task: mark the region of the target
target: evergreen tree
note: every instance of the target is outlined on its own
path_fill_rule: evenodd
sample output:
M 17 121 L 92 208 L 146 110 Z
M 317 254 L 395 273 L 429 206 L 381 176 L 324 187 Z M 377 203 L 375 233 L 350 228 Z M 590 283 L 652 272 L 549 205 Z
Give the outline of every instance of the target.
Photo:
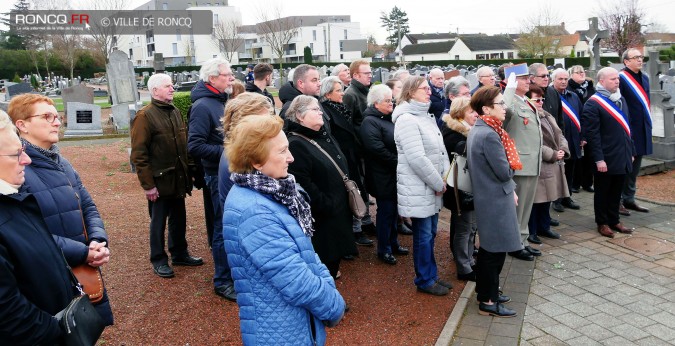
M 0 31 L 0 48 L 12 50 L 22 50 L 26 49 L 25 43 L 30 39 L 30 35 L 20 33 L 10 21 L 10 13 L 24 13 L 28 11 L 30 7 L 30 4 L 28 0 L 18 0 L 15 4 L 13 9 L 6 13 L 2 13 L 2 17 L 0 17 L 0 23 L 9 29 L 5 31 L 3 30 Z
M 309 46 L 305 46 L 304 49 L 304 63 L 307 64 L 313 64 L 313 58 L 311 49 Z
M 395 6 L 389 14 L 382 12 L 380 19 L 382 22 L 382 27 L 386 28 L 389 35 L 386 40 L 392 49 L 396 48 L 399 43 L 399 37 L 403 38 L 402 37 L 410 32 L 408 21 L 407 13 Z

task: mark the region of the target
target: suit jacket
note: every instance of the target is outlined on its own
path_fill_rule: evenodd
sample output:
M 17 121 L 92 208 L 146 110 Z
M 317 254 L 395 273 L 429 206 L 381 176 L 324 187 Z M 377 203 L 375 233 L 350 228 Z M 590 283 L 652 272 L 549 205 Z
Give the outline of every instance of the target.
M 652 125 L 645 109 L 635 93 L 630 88 L 622 79 L 619 86 L 621 94 L 626 101 L 628 109 L 630 122 L 631 134 L 637 155 L 649 155 L 653 153 L 652 142 Z M 630 74 L 643 88 L 649 101 L 650 95 L 649 79 L 644 73 L 640 72 L 637 74 L 626 68 L 622 69 Z
M 584 106 L 582 117 L 582 131 L 585 135 L 594 162 L 603 161 L 607 164 L 607 173 L 612 174 L 626 174 L 632 172 L 632 157 L 636 152 L 631 138 L 617 120 L 597 102 L 590 98 Z M 625 100 L 622 96 L 621 100 L 623 113 L 625 114 L 629 111 Z
M 534 107 L 516 95 L 515 94 L 515 88 L 506 88 L 504 92 L 504 100 L 508 106 L 506 115 L 506 119 L 503 123 L 504 128 L 515 142 L 521 161 L 523 165 L 523 169 L 515 172 L 515 176 L 539 176 L 541 165 L 541 156 L 542 136 L 539 118 L 535 112 Z
M 563 113 L 563 118 L 564 128 L 561 128 L 567 141 L 569 146 L 570 156 L 571 159 L 581 159 L 581 148 L 580 144 L 581 138 L 581 132 L 567 115 Z M 560 98 L 564 98 L 565 100 L 576 113 L 579 118 L 579 122 L 581 122 L 581 113 L 583 108 L 583 104 L 579 98 L 574 92 L 567 91 L 563 94 L 559 94 Z

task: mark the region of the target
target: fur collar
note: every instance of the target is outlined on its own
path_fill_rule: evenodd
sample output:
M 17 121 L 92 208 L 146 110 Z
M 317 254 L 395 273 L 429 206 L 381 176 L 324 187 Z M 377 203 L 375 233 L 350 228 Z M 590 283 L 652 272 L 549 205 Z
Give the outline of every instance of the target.
M 466 137 L 468 137 L 468 135 L 470 128 L 466 128 L 468 127 L 462 122 L 454 118 L 449 117 L 449 118 L 446 123 L 448 127 L 449 128 L 454 131 L 459 133 Z

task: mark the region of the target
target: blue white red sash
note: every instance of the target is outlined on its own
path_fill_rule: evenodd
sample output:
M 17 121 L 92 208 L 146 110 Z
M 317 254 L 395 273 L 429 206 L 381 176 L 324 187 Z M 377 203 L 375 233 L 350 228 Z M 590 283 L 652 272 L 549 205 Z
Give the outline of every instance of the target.
M 565 99 L 562 94 L 561 96 L 560 94 L 561 104 L 562 102 L 563 111 L 580 132 L 581 130 L 579 118 L 578 114 L 577 114 L 571 106 Z
M 631 133 L 629 125 L 625 115 L 612 101 L 603 96 L 596 93 L 588 99 L 596 102 L 604 109 L 622 126 L 630 138 Z
M 624 70 L 622 70 L 619 74 L 622 83 L 626 83 L 631 91 L 635 94 L 645 110 L 646 117 L 651 125 L 652 124 L 649 94 L 648 96 L 641 84 L 637 82 L 633 76 Z

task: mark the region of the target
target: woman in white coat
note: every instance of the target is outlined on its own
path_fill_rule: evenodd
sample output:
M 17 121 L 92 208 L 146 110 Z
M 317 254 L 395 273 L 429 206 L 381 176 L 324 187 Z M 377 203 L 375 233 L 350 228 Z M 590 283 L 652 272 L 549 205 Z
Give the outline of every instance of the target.
M 413 231 L 413 256 L 415 271 L 414 283 L 418 291 L 434 295 L 446 295 L 453 286 L 448 282 L 439 280 L 434 253 L 434 242 L 437 230 L 438 215 L 442 206 L 442 196 L 447 186 L 443 179 L 444 174 L 449 168 L 449 161 L 441 133 L 433 115 L 429 113 L 431 89 L 424 77 L 409 77 L 403 84 L 399 102 L 393 113 L 392 119 L 395 125 L 394 137 L 398 154 L 397 177 L 397 193 L 398 211 L 401 216 L 411 218 Z

